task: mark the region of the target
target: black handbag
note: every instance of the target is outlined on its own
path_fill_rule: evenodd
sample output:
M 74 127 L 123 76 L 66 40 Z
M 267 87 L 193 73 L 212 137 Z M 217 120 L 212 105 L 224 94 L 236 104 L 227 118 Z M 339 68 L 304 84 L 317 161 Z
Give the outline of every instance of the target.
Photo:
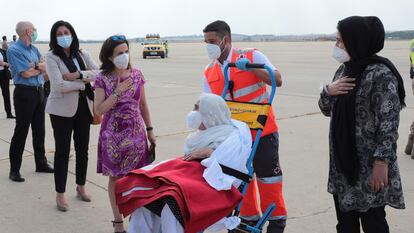
M 151 144 L 149 150 L 149 156 L 148 160 L 150 164 L 151 163 L 155 161 L 155 149 L 156 145 L 155 144 Z

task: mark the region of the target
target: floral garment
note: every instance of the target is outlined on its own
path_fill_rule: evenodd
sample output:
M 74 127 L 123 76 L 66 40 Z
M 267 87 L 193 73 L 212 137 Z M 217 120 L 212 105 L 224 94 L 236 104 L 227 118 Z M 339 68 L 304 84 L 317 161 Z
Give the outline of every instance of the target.
M 104 114 L 101 126 L 98 147 L 98 151 L 97 172 L 103 174 L 117 177 L 126 175 L 130 171 L 144 166 L 149 164 L 148 159 L 148 147 L 145 126 L 140 110 L 141 87 L 144 85 L 145 81 L 141 71 L 132 68 L 129 78 L 132 78 L 134 84 L 124 93 L 118 99 L 115 105 L 109 111 Z M 101 73 L 97 75 L 94 87 L 104 89 L 106 99 L 113 93 L 117 84 L 118 77 L 114 77 L 109 75 L 106 76 Z M 123 78 L 121 82 L 127 79 Z
M 405 209 L 403 193 L 396 153 L 397 146 L 399 119 L 399 115 L 401 107 L 397 90 L 398 85 L 397 80 L 389 68 L 382 64 L 374 64 L 367 67 L 361 76 L 360 84 L 356 91 L 355 116 L 356 126 L 355 124 L 357 154 L 359 158 L 360 166 L 359 177 L 355 186 L 349 185 L 344 175 L 335 167 L 334 152 L 331 135 L 329 136 L 330 152 L 328 187 L 328 192 L 338 196 L 339 204 L 342 211 L 350 211 L 354 210 L 364 212 L 371 208 L 388 205 L 398 209 Z M 388 172 L 389 182 L 388 186 L 378 192 L 374 192 L 370 186 L 372 174 L 373 163 L 376 158 L 388 162 L 389 170 Z M 327 95 L 326 91 L 323 91 L 319 100 L 319 106 L 322 112 L 326 116 L 331 116 L 333 104 L 336 100 L 336 97 Z M 342 77 L 344 72 L 343 64 L 337 71 L 334 78 L 336 80 Z M 331 123 L 330 127 L 331 131 L 333 126 Z

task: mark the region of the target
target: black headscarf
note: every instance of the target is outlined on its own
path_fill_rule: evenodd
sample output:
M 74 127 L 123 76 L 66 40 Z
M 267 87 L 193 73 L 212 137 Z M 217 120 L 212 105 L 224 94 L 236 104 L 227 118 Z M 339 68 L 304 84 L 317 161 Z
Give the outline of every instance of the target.
M 375 54 L 382 50 L 384 46 L 385 34 L 384 27 L 380 19 L 374 16 L 367 17 L 353 16 L 340 20 L 337 27 L 343 41 L 346 49 L 352 61 L 344 62 L 345 67 L 344 76 L 348 76 L 356 79 L 354 89 L 347 94 L 337 96 L 337 100 L 333 106 L 332 121 L 332 134 L 335 162 L 336 167 L 344 174 L 349 184 L 354 185 L 358 179 L 358 175 L 360 167 L 356 149 L 355 120 L 355 105 L 356 91 L 360 83 L 360 79 L 361 75 L 368 65 L 380 63 L 385 64 L 397 78 L 398 82 L 398 93 L 401 105 L 405 107 L 405 94 L 402 77 L 390 60 Z
M 73 53 L 70 58 L 65 55 L 64 53 L 60 55 L 58 55 L 62 60 L 68 69 L 71 73 L 79 71 L 73 60 L 74 59 L 76 59 L 79 65 L 80 70 L 86 70 L 86 66 L 80 52 L 81 51 L 77 51 Z M 80 93 L 82 95 L 87 95 L 84 97 L 88 97 L 91 100 L 93 101 L 94 99 L 94 93 L 92 87 L 90 83 L 86 83 L 85 86 L 85 91 Z

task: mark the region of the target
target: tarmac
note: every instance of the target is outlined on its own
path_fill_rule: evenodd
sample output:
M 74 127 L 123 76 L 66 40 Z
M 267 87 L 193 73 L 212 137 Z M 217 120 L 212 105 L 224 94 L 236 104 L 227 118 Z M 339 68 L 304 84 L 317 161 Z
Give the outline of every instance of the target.
M 265 43 L 235 43 L 239 47 L 256 47 L 262 51 L 282 73 L 284 83 L 273 103 L 279 126 L 280 140 L 280 158 L 284 176 L 284 194 L 289 216 L 285 233 L 330 233 L 335 232 L 336 219 L 333 198 L 327 191 L 328 159 L 328 131 L 329 119 L 321 114 L 317 105 L 320 83 L 329 83 L 338 65 L 330 56 L 333 42 L 267 42 Z M 105 233 L 113 232 L 111 221 L 112 216 L 107 193 L 107 178 L 96 173 L 96 160 L 99 126 L 92 126 L 90 140 L 88 173 L 86 186 L 92 197 L 92 202 L 88 203 L 77 200 L 75 188 L 75 160 L 73 155 L 70 160 L 66 195 L 70 208 L 68 212 L 59 212 L 56 208 L 53 174 L 45 174 L 35 173 L 32 142 L 30 131 L 27 139 L 21 173 L 26 180 L 22 183 L 11 182 L 8 178 L 9 170 L 8 152 L 15 124 L 13 120 L 7 119 L 3 107 L 3 101 L 0 102 L 0 233 L 39 233 L 43 232 L 62 233 Z M 146 92 L 154 128 L 157 136 L 157 162 L 182 154 L 184 139 L 190 131 L 185 126 L 185 115 L 191 110 L 201 91 L 201 79 L 204 67 L 208 62 L 204 49 L 204 45 L 200 43 L 190 43 L 170 44 L 170 57 L 166 59 L 142 59 L 140 44 L 131 44 L 131 58 L 134 66 L 142 69 L 147 81 Z M 391 59 L 404 77 L 407 96 L 407 107 L 401 113 L 398 146 L 398 157 L 407 209 L 397 210 L 387 207 L 387 218 L 392 232 L 405 233 L 414 233 L 412 222 L 414 218 L 414 182 L 410 181 L 414 175 L 414 160 L 403 153 L 410 125 L 414 117 L 414 102 L 409 77 L 408 41 L 388 41 L 382 54 Z M 50 118 L 46 115 L 46 155 L 49 162 L 53 165 L 54 144 L 53 133 L 50 123 Z M 98 62 L 99 44 L 84 44 L 81 48 L 88 50 Z M 39 45 L 41 52 L 45 53 L 48 48 L 44 45 Z M 11 94 L 14 88 L 10 85 Z M 72 142 L 72 155 L 74 154 Z

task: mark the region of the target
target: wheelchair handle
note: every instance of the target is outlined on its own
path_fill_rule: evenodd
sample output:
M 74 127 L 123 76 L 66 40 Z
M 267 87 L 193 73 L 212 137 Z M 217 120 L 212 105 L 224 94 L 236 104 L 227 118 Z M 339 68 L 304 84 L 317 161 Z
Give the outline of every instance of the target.
M 251 63 L 247 64 L 246 63 L 246 68 L 255 69 L 266 69 L 268 72 L 270 76 L 272 89 L 271 92 L 268 102 L 268 103 L 272 104 L 272 102 L 276 93 L 276 83 L 274 70 L 265 64 Z M 236 67 L 235 63 L 229 63 L 225 65 L 223 74 L 224 72 L 225 85 L 221 96 L 225 99 L 226 94 L 229 86 L 229 68 L 232 67 Z
M 246 63 L 246 68 L 253 69 L 266 69 L 265 66 L 265 64 L 253 63 L 248 63 L 247 65 Z M 236 67 L 235 63 L 228 63 L 228 66 L 231 67 Z

